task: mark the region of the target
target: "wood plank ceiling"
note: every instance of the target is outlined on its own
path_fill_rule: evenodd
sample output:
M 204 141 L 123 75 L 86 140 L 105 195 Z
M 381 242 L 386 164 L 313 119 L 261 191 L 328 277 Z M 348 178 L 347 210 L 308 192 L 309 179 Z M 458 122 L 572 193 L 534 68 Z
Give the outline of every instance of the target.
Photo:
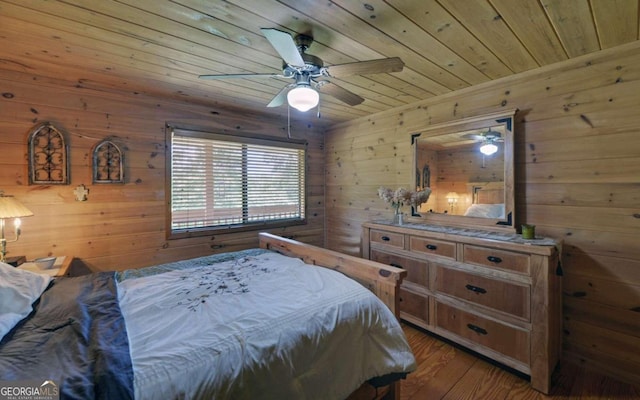
M 292 117 L 314 120 L 323 125 L 329 125 L 536 68 L 638 39 L 638 0 L 232 0 L 0 0 L 0 70 L 13 70 L 67 81 L 71 84 L 103 90 L 115 90 L 178 98 L 216 108 L 239 108 L 287 116 L 287 106 L 266 109 L 266 105 L 290 80 L 279 78 L 260 78 L 206 81 L 197 78 L 201 74 L 254 73 L 280 73 L 282 61 L 259 28 L 276 28 L 287 32 L 312 34 L 314 42 L 307 52 L 321 58 L 328 65 L 399 56 L 405 63 L 404 71 L 389 74 L 359 75 L 330 80 L 366 99 L 361 105 L 349 106 L 325 94 L 321 94 L 320 120 L 314 111 L 304 114 L 292 109 Z

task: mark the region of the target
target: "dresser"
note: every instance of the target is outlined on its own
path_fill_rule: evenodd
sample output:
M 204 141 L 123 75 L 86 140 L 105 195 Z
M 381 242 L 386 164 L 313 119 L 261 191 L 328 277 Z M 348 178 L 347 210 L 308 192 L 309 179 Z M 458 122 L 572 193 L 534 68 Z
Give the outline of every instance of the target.
M 560 242 L 552 239 L 525 240 L 515 234 L 419 224 L 396 225 L 384 222 L 368 222 L 363 225 L 362 247 L 363 257 L 404 269 L 408 272 L 400 290 L 400 317 L 405 320 L 530 376 L 532 388 L 549 394 L 551 375 L 560 357 L 562 332 L 561 271 L 559 261 Z

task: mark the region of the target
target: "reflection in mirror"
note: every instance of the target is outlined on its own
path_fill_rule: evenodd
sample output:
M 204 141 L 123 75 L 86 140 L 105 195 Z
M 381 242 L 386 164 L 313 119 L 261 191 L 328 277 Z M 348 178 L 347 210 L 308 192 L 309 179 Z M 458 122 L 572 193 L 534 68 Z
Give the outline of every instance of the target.
M 513 229 L 514 206 L 513 185 L 513 121 L 515 110 L 505 113 L 495 114 L 433 126 L 413 136 L 415 183 L 417 190 L 429 187 L 433 190 L 429 200 L 412 214 L 433 222 L 457 225 L 486 227 L 493 226 L 501 229 Z
M 429 201 L 418 210 L 419 214 L 425 212 L 448 213 L 454 215 L 464 215 L 480 208 L 471 206 L 475 204 L 489 204 L 504 205 L 504 168 L 503 127 L 497 126 L 486 129 L 467 132 L 460 132 L 429 138 L 419 138 L 416 143 L 416 154 L 417 170 L 428 171 L 433 170 L 433 185 L 431 181 L 431 173 L 428 178 L 416 183 L 417 188 L 431 187 L 433 193 Z M 493 146 L 496 151 L 491 154 L 483 154 L 480 149 L 486 145 Z M 496 217 L 504 218 L 504 211 Z M 478 214 L 474 216 L 490 216 L 483 214 Z

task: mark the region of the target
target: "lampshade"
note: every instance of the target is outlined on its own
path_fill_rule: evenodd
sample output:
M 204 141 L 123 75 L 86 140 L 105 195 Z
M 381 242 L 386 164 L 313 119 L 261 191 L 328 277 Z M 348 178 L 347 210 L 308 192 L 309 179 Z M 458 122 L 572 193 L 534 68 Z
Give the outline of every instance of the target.
M 491 155 L 497 152 L 498 148 L 495 144 L 491 142 L 487 142 L 480 147 L 480 152 L 484 154 L 485 155 Z
M 448 192 L 445 197 L 448 201 L 450 203 L 455 203 L 459 199 L 459 195 L 455 192 Z
M 33 215 L 33 213 L 13 197 L 9 196 L 0 195 L 0 218 L 4 219 L 11 218 L 17 218 L 31 216 Z
M 287 97 L 289 105 L 303 112 L 305 112 L 318 105 L 319 99 L 319 95 L 317 91 L 308 86 L 304 85 L 302 86 L 298 86 L 294 88 L 288 92 Z

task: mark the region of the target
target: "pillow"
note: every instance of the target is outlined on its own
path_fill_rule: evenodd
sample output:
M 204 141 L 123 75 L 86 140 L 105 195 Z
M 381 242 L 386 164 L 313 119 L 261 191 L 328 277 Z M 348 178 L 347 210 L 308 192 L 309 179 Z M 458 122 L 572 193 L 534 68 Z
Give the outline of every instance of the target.
M 51 276 L 38 274 L 34 272 L 18 269 L 8 264 L 0 263 L 0 340 L 18 323 L 30 314 L 33 309 L 32 305 L 40 296 L 48 286 L 52 278 Z
M 467 210 L 464 215 L 465 216 L 479 217 L 488 218 L 504 218 L 504 204 L 472 204 Z

